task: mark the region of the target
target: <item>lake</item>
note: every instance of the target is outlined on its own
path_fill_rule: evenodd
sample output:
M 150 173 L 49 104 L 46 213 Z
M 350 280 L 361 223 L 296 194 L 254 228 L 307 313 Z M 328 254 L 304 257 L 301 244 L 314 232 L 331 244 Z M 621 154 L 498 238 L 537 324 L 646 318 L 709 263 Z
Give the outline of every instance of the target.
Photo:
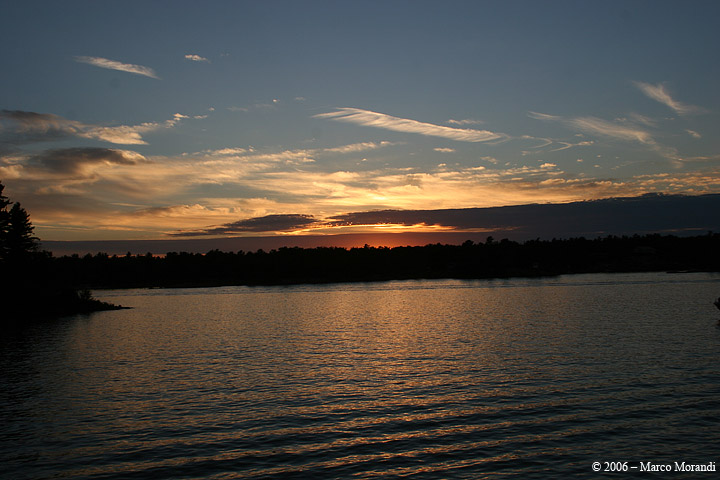
M 134 308 L 37 323 L 4 334 L 1 341 L 0 476 L 11 479 L 342 478 L 530 478 L 642 476 L 668 478 L 679 474 L 641 473 L 642 464 L 720 464 L 720 312 L 711 304 L 720 294 L 720 275 L 699 273 L 580 274 L 541 279 L 477 280 L 430 280 L 278 287 L 238 287 L 96 291 L 95 297 Z M 602 468 L 627 468 L 626 474 L 594 473 L 593 461 Z

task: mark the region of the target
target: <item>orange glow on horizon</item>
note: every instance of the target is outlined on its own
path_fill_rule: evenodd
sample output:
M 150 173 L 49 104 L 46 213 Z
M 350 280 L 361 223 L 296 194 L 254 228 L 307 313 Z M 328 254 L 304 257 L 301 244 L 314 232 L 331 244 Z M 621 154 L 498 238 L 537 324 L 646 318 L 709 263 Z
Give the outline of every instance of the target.
M 437 225 L 430 225 L 422 223 L 410 225 L 385 223 L 387 224 L 363 224 L 341 225 L 322 227 L 314 227 L 295 230 L 288 232 L 274 232 L 279 235 L 328 235 L 349 234 L 354 233 L 358 234 L 397 233 L 436 233 L 457 231 L 456 227 Z

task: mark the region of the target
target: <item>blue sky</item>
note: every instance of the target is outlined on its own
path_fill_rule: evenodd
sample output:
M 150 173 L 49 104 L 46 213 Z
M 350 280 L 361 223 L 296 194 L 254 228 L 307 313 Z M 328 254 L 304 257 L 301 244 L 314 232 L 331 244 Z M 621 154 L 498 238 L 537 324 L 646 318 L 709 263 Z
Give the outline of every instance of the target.
M 163 238 L 180 234 L 286 235 L 386 231 L 435 231 L 453 228 L 434 224 L 337 225 L 333 217 L 375 210 L 424 210 L 567 202 L 656 192 L 689 194 L 720 193 L 719 85 L 720 5 L 714 2 L 612 1 L 596 2 L 526 1 L 484 2 L 361 1 L 227 2 L 5 2 L 0 2 L 0 62 L 0 176 L 8 194 L 28 208 L 39 236 L 46 240 Z

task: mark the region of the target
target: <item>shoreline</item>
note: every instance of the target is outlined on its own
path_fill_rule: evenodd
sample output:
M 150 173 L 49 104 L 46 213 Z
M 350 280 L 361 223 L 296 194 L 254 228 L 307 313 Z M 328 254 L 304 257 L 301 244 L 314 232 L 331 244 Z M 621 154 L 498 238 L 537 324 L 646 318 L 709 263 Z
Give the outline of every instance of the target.
M 422 281 L 445 280 L 490 280 L 531 279 L 551 278 L 569 275 L 614 274 L 663 273 L 670 275 L 677 275 L 699 273 L 720 274 L 719 270 L 711 270 L 694 269 L 690 270 L 644 270 L 563 272 L 548 274 L 527 275 L 529 274 L 470 277 L 443 276 L 405 277 L 346 279 L 292 281 L 258 282 L 251 283 L 245 282 L 240 283 L 226 282 L 191 282 L 178 284 L 154 285 L 108 286 L 87 287 L 94 291 L 99 292 L 110 290 L 124 290 L 139 289 L 143 290 L 166 289 L 217 288 L 228 287 L 286 287 L 308 285 L 357 284 L 362 283 L 378 283 L 398 281 Z M 133 307 L 120 307 L 124 309 Z

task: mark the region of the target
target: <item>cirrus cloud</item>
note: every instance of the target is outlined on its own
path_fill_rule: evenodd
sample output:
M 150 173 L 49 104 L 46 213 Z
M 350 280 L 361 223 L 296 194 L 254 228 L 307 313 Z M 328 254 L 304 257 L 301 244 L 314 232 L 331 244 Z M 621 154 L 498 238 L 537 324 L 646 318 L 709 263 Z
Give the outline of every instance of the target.
M 563 117 L 530 111 L 527 115 L 531 118 L 544 121 L 554 121 L 563 123 L 573 128 L 589 133 L 625 141 L 636 141 L 645 144 L 653 145 L 656 143 L 649 132 L 635 126 L 628 126 L 610 122 L 594 117 L 579 117 L 567 119 Z
M 696 113 L 701 113 L 703 109 L 696 106 L 683 103 L 672 98 L 663 84 L 654 85 L 642 82 L 634 82 L 635 86 L 643 92 L 648 97 L 665 105 L 680 115 L 686 115 Z
M 85 63 L 102 68 L 126 72 L 148 77 L 156 79 L 160 79 L 152 68 L 140 65 L 128 64 L 100 57 L 82 56 L 76 56 L 75 60 L 80 63 Z
M 471 125 L 480 125 L 485 123 L 485 122 L 481 120 L 471 119 L 464 119 L 460 120 L 452 119 L 448 119 L 447 122 L 449 124 L 462 126 Z
M 331 112 L 314 115 L 313 118 L 327 119 L 359 125 L 380 128 L 393 131 L 431 136 L 466 142 L 486 142 L 507 139 L 506 135 L 485 130 L 463 129 L 444 126 L 391 116 L 386 114 L 356 108 L 344 107 Z

